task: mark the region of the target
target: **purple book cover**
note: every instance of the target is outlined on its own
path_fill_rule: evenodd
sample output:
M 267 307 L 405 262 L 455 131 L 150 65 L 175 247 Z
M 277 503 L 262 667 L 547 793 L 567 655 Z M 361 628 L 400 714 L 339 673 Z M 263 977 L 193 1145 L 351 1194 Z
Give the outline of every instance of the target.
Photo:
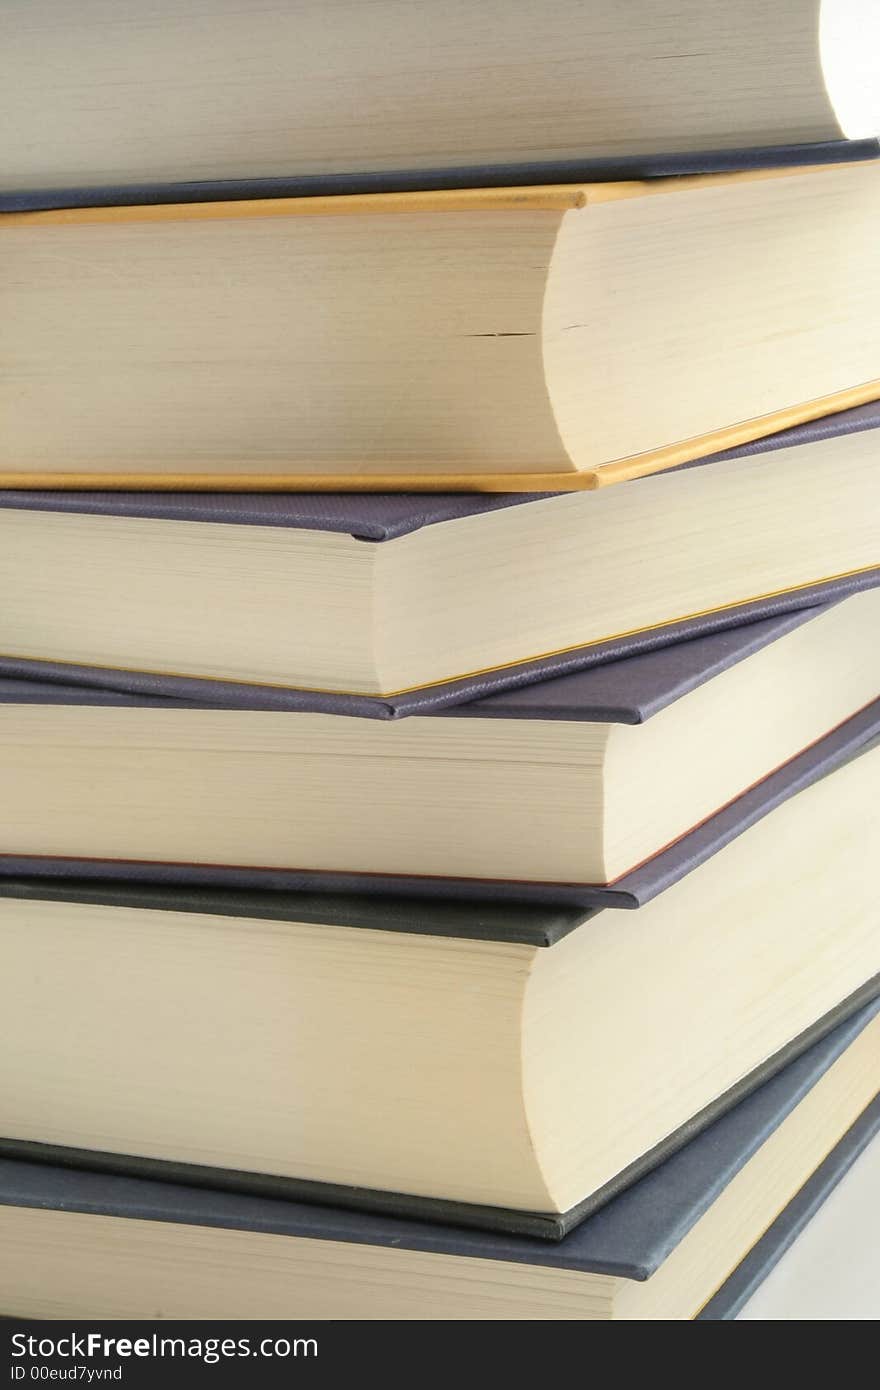
M 835 604 L 827 603 L 788 612 L 614 661 L 511 687 L 499 681 L 501 688 L 464 703 L 445 705 L 418 691 L 392 700 L 291 691 L 212 682 L 190 682 L 198 688 L 183 698 L 148 689 L 122 689 L 71 683 L 66 667 L 58 667 L 58 680 L 0 676 L 0 705 L 13 703 L 101 705 L 206 709 L 271 710 L 369 718 L 405 716 L 562 720 L 638 724 L 724 671 L 827 612 Z M 484 688 L 494 684 L 489 675 L 481 682 Z

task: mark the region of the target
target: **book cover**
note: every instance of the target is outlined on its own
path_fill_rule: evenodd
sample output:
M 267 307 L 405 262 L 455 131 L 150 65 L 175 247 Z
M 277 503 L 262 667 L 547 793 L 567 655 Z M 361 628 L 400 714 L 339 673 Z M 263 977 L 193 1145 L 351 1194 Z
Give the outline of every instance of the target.
M 28 658 L 0 654 L 0 680 L 16 683 L 11 692 L 30 683 L 36 694 L 53 687 L 72 703 L 76 689 L 91 693 L 82 702 L 90 702 L 116 695 L 152 700 L 172 700 L 209 708 L 287 710 L 387 719 L 452 711 L 461 706 L 471 712 L 488 697 L 507 691 L 523 692 L 537 683 L 541 688 L 568 674 L 608 671 L 610 681 L 613 665 L 644 655 L 668 652 L 673 663 L 680 647 L 690 647 L 696 639 L 747 632 L 751 627 L 809 612 L 880 585 L 880 565 L 869 569 L 660 626 L 626 634 L 578 648 L 389 695 L 368 695 L 330 692 L 231 681 Z M 616 708 L 638 713 L 625 701 Z
M 21 189 L 0 189 L 0 212 L 192 202 L 246 200 L 279 197 L 332 196 L 611 181 L 746 171 L 875 159 L 880 155 L 880 140 L 864 138 L 708 150 L 592 158 L 463 165 L 430 169 L 393 169 L 345 173 L 167 182 L 142 182 Z
M 877 1096 L 779 1216 L 719 1290 L 700 1312 L 698 1320 L 733 1320 L 769 1272 L 775 1266 L 847 1172 L 880 1131 L 880 1095 Z
M 683 695 L 827 611 L 834 603 L 828 602 L 782 611 L 773 616 L 646 651 L 636 655 L 523 684 L 487 673 L 471 699 L 459 704 L 463 691 L 443 688 L 391 697 L 348 696 L 209 681 L 191 682 L 192 690 L 167 689 L 165 679 L 136 676 L 130 685 L 124 673 L 110 672 L 102 684 L 75 683 L 66 664 L 26 663 L 6 676 L 0 658 L 0 703 L 110 705 L 148 708 L 185 706 L 194 709 L 276 710 L 381 719 L 399 719 L 408 716 L 561 720 L 640 724 Z M 39 680 L 33 667 L 53 667 Z

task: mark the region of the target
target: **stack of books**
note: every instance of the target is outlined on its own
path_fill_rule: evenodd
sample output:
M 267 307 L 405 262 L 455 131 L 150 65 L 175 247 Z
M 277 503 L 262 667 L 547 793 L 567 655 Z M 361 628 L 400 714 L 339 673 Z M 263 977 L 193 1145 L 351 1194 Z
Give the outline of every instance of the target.
M 110 25 L 89 6 L 12 2 L 0 83 L 10 114 L 3 133 L 0 499 L 0 1046 L 0 1313 L 59 1318 L 732 1319 L 880 1125 L 880 937 L 873 872 L 880 845 L 880 164 L 876 160 L 876 50 L 812 3 L 510 5 L 273 2 L 262 7 L 123 1 Z

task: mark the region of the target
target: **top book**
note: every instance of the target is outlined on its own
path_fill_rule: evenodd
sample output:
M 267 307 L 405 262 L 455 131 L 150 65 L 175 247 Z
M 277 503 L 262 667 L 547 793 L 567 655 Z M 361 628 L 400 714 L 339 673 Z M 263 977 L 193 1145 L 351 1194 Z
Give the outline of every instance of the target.
M 476 168 L 484 185 L 488 169 L 531 168 L 550 162 L 581 166 L 698 152 L 736 152 L 875 136 L 878 130 L 877 44 L 868 30 L 880 21 L 861 0 L 739 0 L 734 6 L 695 0 L 551 0 L 538 6 L 529 0 L 420 0 L 404 5 L 398 0 L 270 0 L 256 7 L 222 0 L 115 0 L 4 0 L 0 49 L 0 163 L 6 190 L 268 178 L 340 178 L 446 171 L 454 178 Z

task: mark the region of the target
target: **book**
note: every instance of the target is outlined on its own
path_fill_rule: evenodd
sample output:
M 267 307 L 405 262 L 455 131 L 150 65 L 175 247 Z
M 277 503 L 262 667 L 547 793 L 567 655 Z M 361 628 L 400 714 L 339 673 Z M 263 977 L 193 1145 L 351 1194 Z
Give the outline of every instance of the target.
M 736 1316 L 743 1320 L 762 1321 L 874 1321 L 876 1314 L 878 1289 L 880 1285 L 880 1138 L 876 1134 L 862 1152 L 857 1152 L 838 1187 L 831 1164 L 807 1185 L 815 1190 L 813 1212 L 806 1228 L 793 1224 L 777 1267 L 765 1281 L 755 1268 L 752 1278 L 747 1264 L 739 1276 L 749 1280 Z
M 628 918 L 617 912 L 391 901 L 153 888 L 135 883 L 0 879 L 0 949 L 3 953 L 0 1046 L 15 1061 L 4 1084 L 0 1130 L 8 1152 L 64 1151 L 72 1161 L 152 1168 L 190 1180 L 400 1211 L 558 1238 L 880 989 L 880 954 L 871 866 L 878 850 L 877 747 L 793 796 Z
M 246 687 L 219 708 L 210 703 L 104 691 L 90 687 L 0 678 L 0 719 L 5 795 L 0 817 L 0 854 L 128 863 L 179 864 L 277 873 L 394 877 L 418 890 L 420 880 L 520 884 L 613 886 L 878 701 L 880 686 L 880 589 L 871 589 L 834 604 L 805 609 L 463 704 L 379 720 L 318 708 L 266 709 L 254 704 Z
M 0 1268 L 0 1298 L 8 1314 L 20 1317 L 141 1317 L 145 1308 L 161 1318 L 301 1319 L 547 1319 L 726 1320 L 732 1318 L 880 1127 L 880 1097 L 876 1101 L 878 1028 L 876 1003 L 841 1026 L 556 1245 L 506 1233 L 489 1236 L 466 1228 L 211 1190 L 33 1162 L 0 1160 L 0 1229 L 7 1257 Z
M 95 877 L 110 880 L 131 879 L 146 883 L 279 891 L 357 894 L 456 899 L 594 907 L 636 908 L 651 900 L 792 796 L 874 744 L 880 737 L 880 701 L 874 701 L 819 741 L 783 765 L 678 840 L 609 884 L 569 883 L 428 876 L 282 868 L 235 864 L 184 863 L 178 860 L 104 859 L 52 854 L 0 853 L 0 875 L 36 874 L 43 878 Z
M 663 469 L 880 396 L 880 284 L 873 250 L 880 209 L 880 166 L 860 161 L 809 168 L 582 185 L 172 204 L 4 214 L 0 221 L 5 279 L 2 351 L 11 364 L 4 387 L 0 480 L 5 486 L 80 487 L 546 491 L 602 487 Z
M 706 462 L 589 494 L 501 498 L 320 494 L 274 496 L 10 490 L 0 493 L 0 673 L 194 698 L 222 699 L 221 682 L 264 688 L 250 697 L 289 708 L 277 686 L 346 697 L 328 706 L 356 714 L 373 704 L 379 714 L 455 702 L 844 595 L 880 583 L 880 554 L 873 520 L 880 505 L 880 402 L 800 427 Z
M 79 878 L 166 884 L 173 886 L 267 890 L 272 901 L 285 892 L 398 897 L 435 900 L 470 900 L 483 904 L 490 902 L 585 907 L 637 908 L 652 900 L 788 799 L 880 740 L 880 700 L 873 703 L 653 857 L 608 885 L 544 883 L 440 877 L 347 873 L 339 871 L 289 870 L 237 865 L 187 864 L 178 861 L 108 860 L 0 852 L 0 876 L 38 875 L 41 880 Z
M 674 0 L 639 0 L 620 9 L 608 0 L 531 7 L 522 0 L 483 0 L 478 12 L 461 0 L 449 5 L 426 0 L 402 10 L 387 0 L 361 8 L 330 0 L 275 1 L 253 11 L 214 1 L 209 17 L 196 1 L 153 3 L 148 13 L 136 0 L 116 0 L 112 22 L 90 3 L 68 3 L 62 28 L 51 0 L 7 0 L 0 77 L 5 99 L 0 161 L 6 190 L 161 181 L 209 182 L 246 176 L 353 179 L 378 172 L 424 180 L 429 174 L 530 170 L 549 160 L 580 170 L 584 159 L 626 168 L 627 162 L 673 151 L 736 155 L 742 145 L 776 159 L 775 146 L 873 136 L 877 133 L 873 22 L 862 6 L 818 6 L 814 0 L 742 0 L 731 11 Z

